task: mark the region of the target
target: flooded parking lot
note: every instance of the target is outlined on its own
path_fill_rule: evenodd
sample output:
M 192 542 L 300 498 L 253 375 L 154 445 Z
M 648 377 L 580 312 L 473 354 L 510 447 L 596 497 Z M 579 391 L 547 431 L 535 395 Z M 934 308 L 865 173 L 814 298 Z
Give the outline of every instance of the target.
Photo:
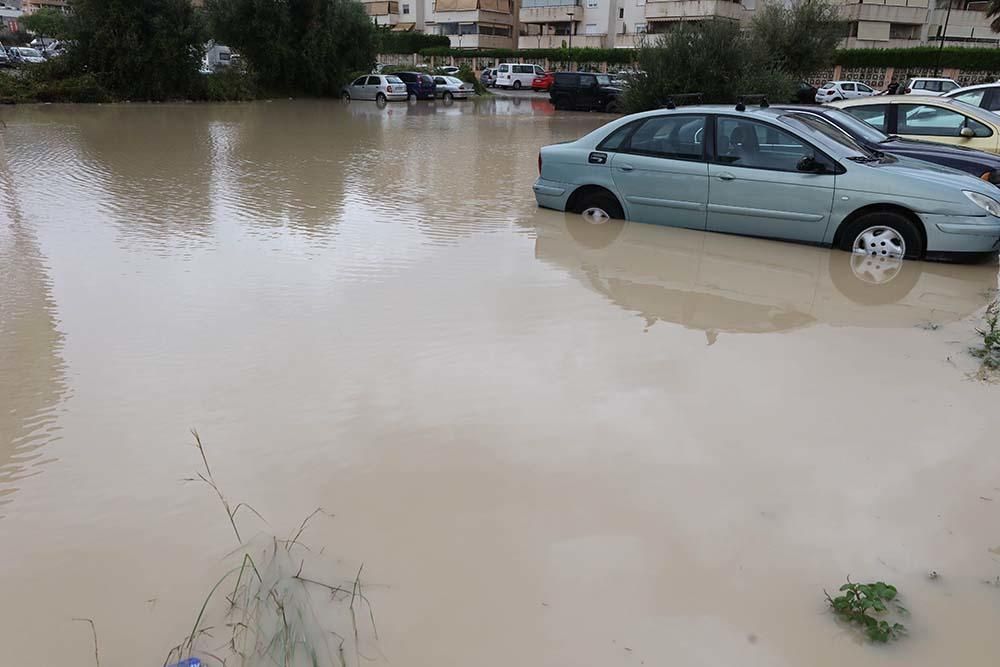
M 379 629 L 365 652 L 375 664 L 438 665 L 988 665 L 1000 654 L 1000 458 L 996 454 L 1000 388 L 971 379 L 973 330 L 997 286 L 997 265 L 872 265 L 826 249 L 626 223 L 591 226 L 577 216 L 536 209 L 531 192 L 538 146 L 577 137 L 609 120 L 605 115 L 554 114 L 544 99 L 500 98 L 471 103 L 374 105 L 292 101 L 238 105 L 30 107 L 5 110 L 0 178 L 0 632 L 6 665 L 90 665 L 90 629 L 72 618 L 95 620 L 103 666 L 156 664 L 184 636 L 234 544 L 224 515 L 206 487 L 181 482 L 201 466 L 188 431 L 197 427 L 228 497 L 250 502 L 282 536 L 318 506 L 336 516 L 311 524 L 307 538 L 351 578 L 362 562 Z M 888 648 L 865 645 L 832 619 L 822 598 L 847 578 L 895 583 L 910 611 L 910 636 Z

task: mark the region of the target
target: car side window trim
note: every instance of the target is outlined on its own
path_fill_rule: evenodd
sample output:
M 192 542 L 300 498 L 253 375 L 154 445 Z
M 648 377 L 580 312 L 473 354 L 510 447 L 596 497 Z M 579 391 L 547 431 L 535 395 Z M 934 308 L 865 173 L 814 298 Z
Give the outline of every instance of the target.
M 770 127 L 777 131 L 790 135 L 805 145 L 812 149 L 817 158 L 832 165 L 834 170 L 830 175 L 843 173 L 843 168 L 838 161 L 832 158 L 824 151 L 808 140 L 791 130 L 758 118 L 747 119 L 739 116 L 714 114 L 712 118 L 712 148 L 710 163 L 726 167 L 785 173 L 801 173 L 793 170 L 774 169 L 766 167 L 739 165 L 724 162 L 719 159 L 715 138 L 718 119 L 732 119 L 743 120 L 756 123 Z
M 646 119 L 639 119 L 618 128 L 612 132 L 599 143 L 595 150 L 605 152 L 624 153 L 628 152 L 620 147 L 624 146 L 628 146 L 632 136 L 637 129 L 644 123 Z M 606 145 L 621 129 L 625 129 L 624 138 L 618 148 L 607 148 Z

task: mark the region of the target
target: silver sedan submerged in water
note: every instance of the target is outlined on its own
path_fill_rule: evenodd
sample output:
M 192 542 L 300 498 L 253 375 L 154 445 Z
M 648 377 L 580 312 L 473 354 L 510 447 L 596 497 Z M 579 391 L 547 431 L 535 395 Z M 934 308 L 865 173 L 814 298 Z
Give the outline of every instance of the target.
M 592 219 L 621 218 L 640 222 L 836 246 L 859 254 L 914 258 L 993 253 L 1000 249 L 1000 207 L 995 186 L 966 174 L 917 160 L 897 158 L 870 151 L 811 115 L 784 109 L 700 106 L 648 112 L 620 118 L 575 141 L 543 147 L 539 155 L 540 174 L 533 188 L 539 206 L 585 214 Z

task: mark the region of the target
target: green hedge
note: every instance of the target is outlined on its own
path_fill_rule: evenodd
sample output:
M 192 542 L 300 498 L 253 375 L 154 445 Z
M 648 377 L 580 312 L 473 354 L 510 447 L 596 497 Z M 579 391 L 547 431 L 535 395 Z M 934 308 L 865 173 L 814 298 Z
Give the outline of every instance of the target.
M 491 49 L 473 50 L 438 47 L 422 49 L 419 53 L 423 56 L 451 56 L 461 58 L 475 57 L 488 58 L 513 59 L 522 58 L 529 61 L 541 60 L 545 59 L 564 62 L 630 64 L 635 61 L 636 55 L 633 49 L 566 48 L 554 49 L 528 49 L 524 50 L 506 49 Z
M 435 48 L 448 48 L 450 44 L 449 37 L 441 35 L 434 35 L 412 32 L 395 32 L 381 28 L 377 34 L 377 52 L 385 54 L 410 54 L 417 53 L 424 49 Z
M 936 47 L 917 47 L 912 48 L 878 49 L 854 49 L 838 50 L 834 62 L 844 67 L 890 67 L 933 68 L 939 66 L 943 68 L 953 68 L 972 71 L 1000 71 L 1000 49 L 990 48 L 977 48 L 947 47 L 943 49 Z

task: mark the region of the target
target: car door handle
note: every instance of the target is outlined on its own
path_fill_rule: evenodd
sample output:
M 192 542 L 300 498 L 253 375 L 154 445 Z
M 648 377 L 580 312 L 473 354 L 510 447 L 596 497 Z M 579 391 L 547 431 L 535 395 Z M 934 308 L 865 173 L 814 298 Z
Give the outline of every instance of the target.
M 633 166 L 629 164 L 622 164 L 618 167 L 623 171 L 630 172 L 634 170 Z
M 735 179 L 735 177 L 732 173 L 726 172 L 722 172 L 718 174 L 718 179 L 725 181 L 730 181 Z

